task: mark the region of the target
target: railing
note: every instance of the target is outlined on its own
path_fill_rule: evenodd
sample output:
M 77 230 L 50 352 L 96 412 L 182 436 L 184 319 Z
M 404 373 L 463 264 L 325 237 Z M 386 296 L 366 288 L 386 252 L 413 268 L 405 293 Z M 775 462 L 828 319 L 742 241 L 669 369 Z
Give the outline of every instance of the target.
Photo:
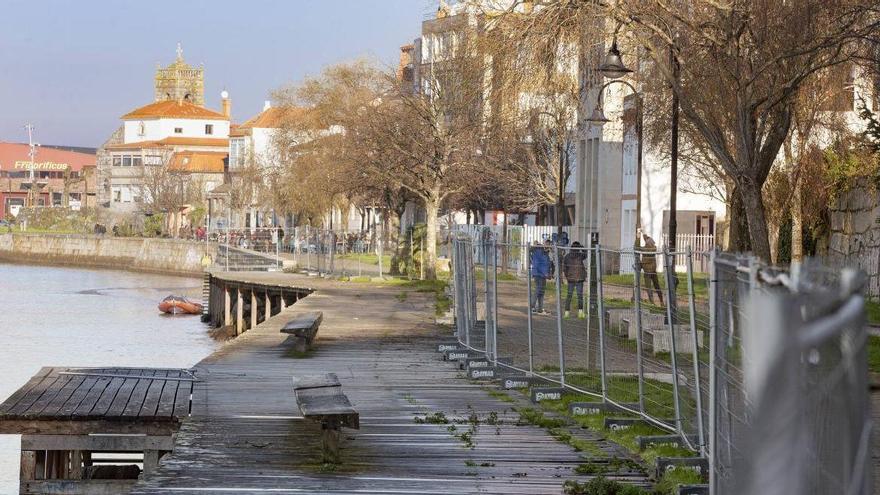
M 709 461 L 712 494 L 764 494 L 769 486 L 779 486 L 775 493 L 871 493 L 868 485 L 870 422 L 867 405 L 866 340 L 860 278 L 851 271 L 838 272 L 811 265 L 796 265 L 790 273 L 772 270 L 753 259 L 715 253 L 695 254 L 691 246 L 675 253 L 502 243 L 491 236 L 478 240 L 459 232 L 452 241 L 455 330 L 459 344 L 484 355 L 497 367 L 552 383 L 571 393 L 646 422 L 679 438 L 681 444 Z M 526 251 L 525 280 L 504 276 L 500 259 Z M 683 257 L 684 273 L 676 274 L 672 264 Z M 694 270 L 704 257 L 709 274 Z
M 259 228 L 223 229 L 214 229 L 207 237 L 207 242 L 216 242 L 218 246 L 218 255 L 214 263 L 217 268 L 227 271 L 256 271 L 279 270 L 283 269 L 283 261 L 281 255 L 284 234 L 281 228 Z

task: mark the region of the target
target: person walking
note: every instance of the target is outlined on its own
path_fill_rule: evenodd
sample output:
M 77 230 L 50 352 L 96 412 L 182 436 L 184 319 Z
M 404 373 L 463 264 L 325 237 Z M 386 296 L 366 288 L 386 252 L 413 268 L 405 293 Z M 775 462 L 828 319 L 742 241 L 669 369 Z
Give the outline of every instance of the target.
M 642 237 L 644 241 L 644 246 L 639 248 L 637 239 L 637 244 L 636 248 L 641 251 L 640 258 L 640 267 L 644 274 L 645 285 L 650 303 L 654 304 L 653 294 L 656 290 L 660 305 L 664 305 L 662 292 L 657 274 L 656 253 L 657 248 L 655 242 L 649 235 L 642 233 Z M 650 288 L 653 284 L 654 289 Z
M 531 263 L 530 275 L 533 280 L 533 289 L 531 309 L 534 313 L 543 314 L 547 314 L 543 307 L 546 284 L 547 279 L 551 277 L 553 273 L 553 263 L 548 254 L 546 246 L 536 245 L 531 249 L 530 256 L 530 265 Z
M 583 289 L 586 276 L 586 271 L 584 262 L 586 258 L 586 254 L 582 246 L 579 242 L 575 241 L 568 252 L 563 259 L 562 264 L 563 273 L 567 283 L 567 292 L 566 296 L 564 318 L 570 317 L 570 309 L 573 293 L 577 292 L 577 300 L 578 318 L 585 318 L 584 308 Z

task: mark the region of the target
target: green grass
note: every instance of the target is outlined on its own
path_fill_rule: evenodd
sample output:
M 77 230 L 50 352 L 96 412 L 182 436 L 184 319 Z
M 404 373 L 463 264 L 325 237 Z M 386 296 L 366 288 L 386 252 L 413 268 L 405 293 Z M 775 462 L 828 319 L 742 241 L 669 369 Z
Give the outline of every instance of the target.
M 867 344 L 868 366 L 870 372 L 880 373 L 880 337 L 871 335 L 869 335 Z
M 634 283 L 634 274 L 612 274 L 602 276 L 602 281 L 606 284 L 633 287 Z M 697 298 L 703 298 L 708 297 L 708 273 L 694 273 L 694 293 Z M 677 274 L 679 282 L 676 291 L 677 295 L 682 296 L 687 296 L 688 291 L 686 274 Z M 664 273 L 657 273 L 661 288 L 665 291 L 666 287 L 666 279 Z M 643 276 L 641 281 L 643 289 L 648 287 Z
M 867 322 L 871 325 L 880 325 L 880 302 L 876 301 L 866 301 Z
M 665 473 L 655 487 L 655 493 L 664 495 L 677 493 L 677 487 L 682 484 L 686 485 L 699 484 L 703 483 L 700 475 L 691 469 L 675 467 Z

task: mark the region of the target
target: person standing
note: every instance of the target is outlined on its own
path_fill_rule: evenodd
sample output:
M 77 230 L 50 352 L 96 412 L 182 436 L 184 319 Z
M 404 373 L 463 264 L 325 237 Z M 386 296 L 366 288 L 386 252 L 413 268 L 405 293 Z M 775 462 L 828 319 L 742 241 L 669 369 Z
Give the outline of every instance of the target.
M 564 317 L 569 317 L 570 313 L 570 309 L 573 293 L 577 292 L 577 300 L 578 318 L 585 318 L 583 306 L 584 301 L 583 296 L 583 288 L 586 277 L 586 270 L 584 262 L 586 258 L 586 254 L 582 246 L 579 242 L 575 241 L 571 246 L 571 248 L 562 261 L 563 274 L 567 283 L 567 291 L 565 303 L 565 310 Z
M 546 284 L 547 279 L 551 277 L 553 273 L 553 264 L 545 246 L 537 245 L 531 249 L 530 256 L 530 261 L 531 265 L 530 274 L 533 280 L 534 289 L 533 290 L 531 309 L 534 313 L 543 314 L 547 314 L 543 307 Z
M 654 304 L 653 294 L 656 290 L 660 305 L 664 305 L 662 292 L 657 274 L 656 253 L 657 248 L 655 242 L 649 235 L 642 233 L 642 237 L 644 241 L 644 245 L 641 249 L 637 244 L 636 248 L 641 250 L 640 259 L 640 267 L 644 272 L 645 285 L 650 303 Z

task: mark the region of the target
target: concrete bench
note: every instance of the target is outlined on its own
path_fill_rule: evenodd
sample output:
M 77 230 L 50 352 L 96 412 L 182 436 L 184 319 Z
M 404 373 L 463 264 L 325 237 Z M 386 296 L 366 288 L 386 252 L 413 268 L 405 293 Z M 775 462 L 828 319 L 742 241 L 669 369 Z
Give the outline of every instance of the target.
M 294 392 L 299 409 L 304 418 L 308 420 L 319 422 L 322 427 L 322 456 L 323 462 L 332 463 L 339 463 L 339 432 L 342 427 L 354 429 L 359 429 L 359 414 L 352 406 L 347 397 L 343 394 L 341 385 L 336 375 L 332 374 L 308 375 L 293 378 L 293 384 Z
M 295 338 L 294 347 L 297 352 L 305 352 L 311 348 L 315 339 L 321 322 L 323 317 L 323 313 L 319 311 L 311 311 L 298 314 L 281 328 L 280 332 L 292 335 Z
M 671 332 L 666 325 L 661 327 L 643 328 L 643 333 L 645 337 L 645 345 L 652 349 L 654 354 L 672 351 L 672 345 Z M 693 353 L 693 339 L 689 325 L 675 325 L 675 329 L 676 349 L 677 353 Z M 703 332 L 697 332 L 698 342 L 698 346 L 703 347 Z
M 659 328 L 664 326 L 665 314 L 653 313 L 643 310 L 642 313 L 641 323 L 643 331 L 650 328 Z M 635 319 L 635 314 L 633 313 L 624 318 L 622 318 L 621 323 L 622 330 L 625 330 L 628 339 L 635 340 L 637 331 Z

